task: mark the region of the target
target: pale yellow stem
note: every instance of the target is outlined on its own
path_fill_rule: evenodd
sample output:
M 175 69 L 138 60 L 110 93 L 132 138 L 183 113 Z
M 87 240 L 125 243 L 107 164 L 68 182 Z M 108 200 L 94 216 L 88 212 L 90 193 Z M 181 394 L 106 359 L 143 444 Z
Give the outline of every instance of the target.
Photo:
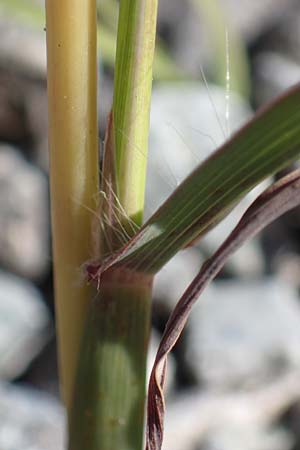
M 96 21 L 96 0 L 46 0 L 46 13 L 48 72 L 49 130 L 52 231 L 56 306 L 60 361 L 61 389 L 66 406 L 70 407 L 80 342 L 88 304 L 94 294 L 81 278 L 81 265 L 88 259 L 94 256 L 95 244 L 92 234 L 93 215 L 91 211 L 95 210 L 98 187 L 97 96 Z

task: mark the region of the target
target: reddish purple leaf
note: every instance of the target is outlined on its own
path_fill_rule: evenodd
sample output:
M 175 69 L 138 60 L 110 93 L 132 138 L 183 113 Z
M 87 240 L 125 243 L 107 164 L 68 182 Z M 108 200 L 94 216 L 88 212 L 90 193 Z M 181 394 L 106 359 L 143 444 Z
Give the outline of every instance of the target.
M 177 304 L 167 323 L 163 336 L 158 349 L 154 365 L 150 377 L 148 395 L 146 450 L 161 450 L 163 438 L 163 425 L 165 405 L 163 393 L 167 356 L 176 343 L 186 323 L 192 307 L 208 284 L 218 273 L 222 268 L 230 255 L 234 252 L 247 240 L 253 237 L 266 226 L 286 212 L 300 204 L 300 171 L 295 171 L 277 182 L 261 194 L 247 210 L 238 224 L 222 245 L 203 265 L 198 274 L 189 286 Z

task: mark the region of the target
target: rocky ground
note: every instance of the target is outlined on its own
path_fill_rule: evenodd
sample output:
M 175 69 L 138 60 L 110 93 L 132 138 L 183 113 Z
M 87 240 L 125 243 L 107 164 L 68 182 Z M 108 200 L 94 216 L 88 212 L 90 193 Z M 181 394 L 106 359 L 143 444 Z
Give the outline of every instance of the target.
M 230 261 L 219 277 L 204 294 L 170 360 L 168 378 L 165 450 L 300 450 L 300 211 L 296 210 L 268 228 L 261 236 L 245 245 Z M 49 219 L 45 35 L 43 28 L 34 26 L 3 9 L 0 2 L 0 401 L 0 450 L 58 450 L 64 447 L 64 416 L 58 393 L 51 257 L 51 237 Z M 216 14 L 223 19 L 224 30 L 220 30 L 209 7 L 199 7 L 200 1 L 160 0 L 158 31 L 168 53 L 186 77 L 180 83 L 155 77 L 151 118 L 150 153 L 146 202 L 148 216 L 192 169 L 260 106 L 300 79 L 300 3 L 292 0 L 271 0 L 260 2 L 249 0 L 220 0 L 221 10 Z M 206 256 L 211 253 L 231 229 L 260 188 L 244 200 L 225 221 L 193 248 L 180 253 L 159 274 L 154 287 L 153 330 L 149 366 L 168 315 Z M 225 120 L 226 94 L 220 73 L 220 59 L 226 59 L 226 27 L 233 40 L 229 40 L 231 68 L 238 67 L 241 54 L 248 65 L 248 81 L 245 77 L 236 86 L 243 86 L 239 94 L 230 90 L 230 121 Z M 112 70 L 104 60 L 98 77 L 103 99 L 99 125 L 102 135 L 112 95 Z M 202 81 L 204 72 L 208 86 Z

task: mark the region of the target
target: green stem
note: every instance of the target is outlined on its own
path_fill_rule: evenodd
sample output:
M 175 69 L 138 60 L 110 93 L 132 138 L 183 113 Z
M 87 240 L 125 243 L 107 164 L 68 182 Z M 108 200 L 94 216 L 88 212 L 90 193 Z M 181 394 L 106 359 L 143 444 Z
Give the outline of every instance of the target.
M 84 262 L 97 252 L 97 244 L 92 230 L 94 223 L 93 211 L 97 209 L 97 194 L 99 190 L 98 171 L 97 95 L 96 32 L 96 0 L 85 1 L 79 0 L 46 0 L 48 82 L 48 90 L 50 170 L 51 206 L 56 313 L 60 361 L 60 375 L 63 399 L 68 409 L 71 405 L 73 387 L 81 340 L 88 306 L 94 290 L 82 281 L 80 268 Z
M 115 271 L 107 272 L 101 280 L 99 294 L 91 306 L 81 351 L 71 418 L 70 423 L 69 450 L 142 450 L 145 392 L 145 375 L 148 341 L 150 326 L 150 305 L 153 277 L 120 268 Z M 152 70 L 155 40 L 157 0 L 120 0 L 120 7 L 117 46 L 114 99 L 106 137 L 104 161 L 102 168 L 102 191 L 106 193 L 101 211 L 104 226 L 102 238 L 108 251 L 120 247 L 121 243 L 117 237 L 123 232 L 127 238 L 134 233 L 132 222 L 136 225 L 141 225 L 143 215 L 151 88 L 152 82 Z
M 76 388 L 70 427 L 69 450 L 141 450 L 143 438 L 146 360 L 150 319 L 150 307 L 152 279 L 121 270 L 108 275 L 102 282 L 99 295 L 94 301 L 91 307 L 82 348 L 81 358 L 78 373 L 78 390 Z
M 157 11 L 157 0 L 121 0 L 120 5 L 115 74 L 115 82 L 113 108 L 113 121 L 115 141 L 116 178 L 117 186 L 117 195 L 126 215 L 138 225 L 142 224 L 147 158 L 150 102 L 152 82 L 152 71 L 155 42 Z

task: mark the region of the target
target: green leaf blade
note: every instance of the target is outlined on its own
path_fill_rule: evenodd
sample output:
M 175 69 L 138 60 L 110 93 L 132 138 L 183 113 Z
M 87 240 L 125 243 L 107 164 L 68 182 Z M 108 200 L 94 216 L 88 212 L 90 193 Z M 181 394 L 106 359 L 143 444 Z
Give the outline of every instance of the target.
M 179 250 L 204 233 L 223 217 L 244 195 L 265 178 L 275 173 L 297 159 L 300 154 L 300 84 L 292 88 L 277 100 L 259 113 L 217 151 L 194 171 L 176 190 L 142 228 L 138 234 L 110 261 L 106 267 L 114 265 L 124 265 L 140 272 L 155 273 Z

